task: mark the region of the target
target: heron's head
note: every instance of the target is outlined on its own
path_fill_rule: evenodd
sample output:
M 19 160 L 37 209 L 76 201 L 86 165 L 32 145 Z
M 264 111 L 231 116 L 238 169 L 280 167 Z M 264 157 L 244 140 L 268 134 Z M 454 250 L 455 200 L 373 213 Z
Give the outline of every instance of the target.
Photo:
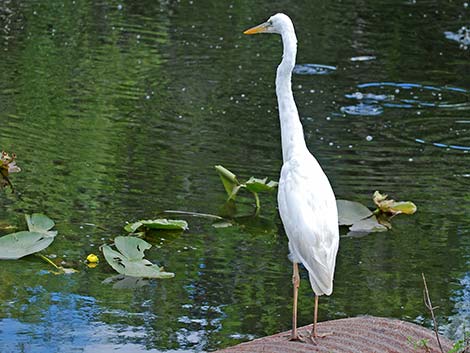
M 293 29 L 293 25 L 291 19 L 286 15 L 282 13 L 279 13 L 272 16 L 265 22 L 257 26 L 251 28 L 243 32 L 245 34 L 271 33 L 275 33 L 280 34 Z

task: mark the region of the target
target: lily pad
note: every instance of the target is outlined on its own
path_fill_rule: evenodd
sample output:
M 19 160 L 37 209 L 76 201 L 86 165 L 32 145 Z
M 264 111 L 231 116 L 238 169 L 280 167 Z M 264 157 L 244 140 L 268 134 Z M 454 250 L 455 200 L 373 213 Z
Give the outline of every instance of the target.
M 124 228 L 127 232 L 133 233 L 137 231 L 138 229 L 142 227 L 150 229 L 173 230 L 181 230 L 183 231 L 188 229 L 188 224 L 185 220 L 156 219 L 154 220 L 143 220 L 128 224 Z
M 53 241 L 58 232 L 49 230 L 55 225 L 53 221 L 45 215 L 36 213 L 32 215 L 25 215 L 26 220 L 28 225 L 29 231 L 22 231 L 6 235 L 0 238 L 0 259 L 18 259 L 27 255 L 38 252 L 48 247 Z
M 24 231 L 20 231 L 20 232 L 9 234 L 0 238 L 0 259 L 14 260 L 40 251 L 48 247 L 53 242 L 54 238 L 53 236 L 49 236 L 44 233 Z
M 31 215 L 24 215 L 30 232 L 35 232 L 44 233 L 48 235 L 53 237 L 57 235 L 57 231 L 49 231 L 54 227 L 55 223 L 53 220 L 43 214 L 35 213 Z
M 384 213 L 390 213 L 394 215 L 403 213 L 408 215 L 413 214 L 417 211 L 417 207 L 413 202 L 407 201 L 396 201 L 392 199 L 387 199 L 389 195 L 383 194 L 382 195 L 379 191 L 375 191 L 373 198 L 374 203 L 375 203 L 380 211 Z
M 165 272 L 162 267 L 153 264 L 144 258 L 144 251 L 151 248 L 151 244 L 139 238 L 133 237 L 124 237 L 120 236 L 115 238 L 115 245 L 118 251 L 114 250 L 109 245 L 103 245 L 102 249 L 105 259 L 112 268 L 121 274 L 132 277 L 155 278 L 173 278 L 175 273 Z
M 267 178 L 262 179 L 254 178 L 256 177 L 251 177 L 243 186 L 248 190 L 251 192 L 259 192 L 270 191 L 274 190 L 277 186 L 279 182 L 271 181 L 267 182 Z
M 373 213 L 365 206 L 358 202 L 343 200 L 340 199 L 336 201 L 337 206 L 338 210 L 338 217 L 339 225 L 352 225 L 371 216 Z
M 361 220 L 355 223 L 349 228 L 350 232 L 349 234 L 352 233 L 364 233 L 381 232 L 386 231 L 389 229 L 387 227 L 383 225 L 378 222 L 376 217 L 375 216 L 371 216 L 371 217 L 364 219 Z

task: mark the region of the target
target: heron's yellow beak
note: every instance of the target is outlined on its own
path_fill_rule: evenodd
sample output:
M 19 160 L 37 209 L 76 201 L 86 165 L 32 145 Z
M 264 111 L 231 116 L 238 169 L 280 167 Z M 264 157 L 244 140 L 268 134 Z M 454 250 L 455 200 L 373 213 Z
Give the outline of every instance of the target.
M 261 33 L 266 32 L 269 26 L 269 24 L 270 23 L 266 22 L 259 25 L 246 30 L 243 33 L 248 35 L 253 34 Z

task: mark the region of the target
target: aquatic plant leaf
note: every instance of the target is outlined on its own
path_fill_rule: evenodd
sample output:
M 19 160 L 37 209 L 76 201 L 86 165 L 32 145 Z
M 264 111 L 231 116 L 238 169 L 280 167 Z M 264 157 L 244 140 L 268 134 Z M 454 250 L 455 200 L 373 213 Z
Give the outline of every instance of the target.
M 222 182 L 228 196 L 228 200 L 233 199 L 235 199 L 236 195 L 240 188 L 240 184 L 236 177 L 236 175 L 227 169 L 220 165 L 216 165 L 215 168 Z
M 133 223 L 127 224 L 124 228 L 127 232 L 133 233 L 137 230 L 142 227 L 150 229 L 173 230 L 183 230 L 183 231 L 188 229 L 188 224 L 185 220 L 156 219 L 154 220 L 141 220 Z
M 395 202 L 391 207 L 391 211 L 396 214 L 401 213 L 407 214 L 409 215 L 413 214 L 417 211 L 417 207 L 413 202 L 407 201 L 403 201 L 401 202 Z
M 118 250 L 128 259 L 132 261 L 135 260 L 139 260 L 143 259 L 145 255 L 144 251 L 149 249 L 153 246 L 142 239 L 135 237 L 126 237 L 120 236 L 115 238 L 115 245 Z
M 10 234 L 0 237 L 0 259 L 6 259 L 11 260 L 20 258 L 40 251 L 48 247 L 53 241 L 55 236 L 51 236 L 45 233 L 25 231 L 22 231 Z
M 255 192 L 257 193 L 259 192 L 270 191 L 277 187 L 278 183 L 274 181 L 267 182 L 267 178 L 262 179 L 254 178 L 256 177 L 251 177 L 246 183 L 241 186 L 244 187 L 251 192 Z
M 370 217 L 373 213 L 365 206 L 358 202 L 344 200 L 336 200 L 337 207 L 338 211 L 338 219 L 339 225 L 352 225 L 366 218 Z
M 381 232 L 386 231 L 389 229 L 387 227 L 383 225 L 378 222 L 376 217 L 375 216 L 371 216 L 371 217 L 355 222 L 349 229 L 351 233 L 364 233 Z
M 112 268 L 121 274 L 132 277 L 155 278 L 170 278 L 174 277 L 174 273 L 166 272 L 160 267 L 151 263 L 149 260 L 144 259 L 144 251 L 152 247 L 151 245 L 142 239 L 134 237 L 124 237 L 120 236 L 115 238 L 115 244 L 119 252 L 114 250 L 109 245 L 103 245 L 102 249 L 105 259 Z
M 6 151 L 2 151 L 0 155 L 0 189 L 9 185 L 14 193 L 14 188 L 8 176 L 12 173 L 17 173 L 22 170 L 16 165 L 16 156 L 14 153 L 10 156 Z
M 378 191 L 374 191 L 373 200 L 376 205 L 380 211 L 386 213 L 390 213 L 394 215 L 403 213 L 406 214 L 413 214 L 416 212 L 417 208 L 415 204 L 409 201 L 403 202 L 398 202 L 392 199 L 388 200 L 388 195 L 382 194 Z
M 50 229 L 54 227 L 55 223 L 52 219 L 43 214 L 37 213 L 30 215 L 25 214 L 25 218 L 30 232 L 36 232 L 45 233 L 49 234 Z
M 224 218 L 217 215 L 204 213 L 194 212 L 189 211 L 173 210 L 165 210 L 161 212 L 164 214 L 174 214 L 190 216 L 197 217 L 210 218 L 220 220 L 221 220 Z M 0 225 L 1 227 L 1 223 Z

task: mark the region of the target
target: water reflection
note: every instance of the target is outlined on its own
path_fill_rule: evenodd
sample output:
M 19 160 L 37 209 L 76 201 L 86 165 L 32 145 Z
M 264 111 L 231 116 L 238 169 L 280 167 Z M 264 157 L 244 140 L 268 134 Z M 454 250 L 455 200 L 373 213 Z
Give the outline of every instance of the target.
M 466 272 L 459 282 L 460 285 L 458 290 L 455 290 L 454 294 L 451 298 L 451 301 L 454 302 L 453 314 L 449 315 L 448 324 L 444 325 L 443 329 L 446 334 L 452 337 L 458 337 L 463 338 L 466 333 L 468 336 L 470 319 L 470 273 Z

